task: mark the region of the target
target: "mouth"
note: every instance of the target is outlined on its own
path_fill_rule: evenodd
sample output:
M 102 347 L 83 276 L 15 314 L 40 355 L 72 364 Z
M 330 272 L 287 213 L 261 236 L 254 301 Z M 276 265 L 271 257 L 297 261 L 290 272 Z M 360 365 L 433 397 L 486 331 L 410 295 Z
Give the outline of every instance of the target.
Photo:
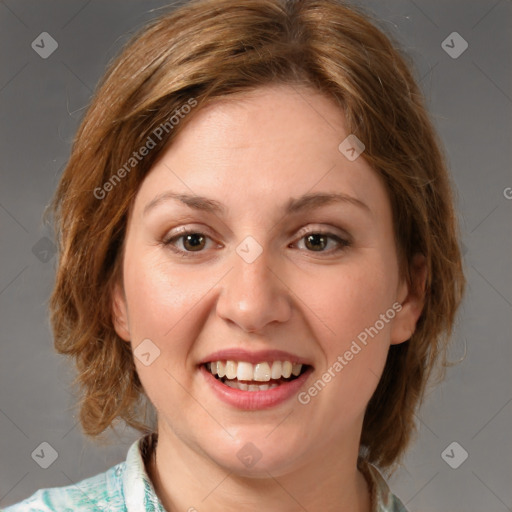
M 237 409 L 250 410 L 261 410 L 273 407 L 292 399 L 306 383 L 314 369 L 311 365 L 294 363 L 287 361 L 260 362 L 253 365 L 245 361 L 220 360 L 198 364 L 198 368 L 205 381 L 216 397 L 226 404 Z
M 243 391 L 254 392 L 270 390 L 291 382 L 295 380 L 312 368 L 312 366 L 305 364 L 293 364 L 288 361 L 260 362 L 255 365 L 244 361 L 216 361 L 205 363 L 202 365 L 206 371 L 212 374 L 214 378 L 225 386 Z

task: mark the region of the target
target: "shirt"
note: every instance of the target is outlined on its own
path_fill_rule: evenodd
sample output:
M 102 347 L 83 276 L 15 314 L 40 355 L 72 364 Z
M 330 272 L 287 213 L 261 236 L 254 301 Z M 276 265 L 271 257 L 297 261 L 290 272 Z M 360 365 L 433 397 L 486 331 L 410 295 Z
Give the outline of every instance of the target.
M 16 504 L 7 507 L 3 512 L 83 512 L 87 511 L 104 512 L 166 512 L 157 495 L 147 473 L 145 463 L 150 455 L 156 439 L 151 433 L 138 439 L 129 447 L 126 460 L 101 473 L 68 486 L 40 489 L 28 498 Z M 408 512 L 401 501 L 393 494 L 376 466 L 359 458 L 358 465 L 368 482 L 371 495 L 371 512 Z

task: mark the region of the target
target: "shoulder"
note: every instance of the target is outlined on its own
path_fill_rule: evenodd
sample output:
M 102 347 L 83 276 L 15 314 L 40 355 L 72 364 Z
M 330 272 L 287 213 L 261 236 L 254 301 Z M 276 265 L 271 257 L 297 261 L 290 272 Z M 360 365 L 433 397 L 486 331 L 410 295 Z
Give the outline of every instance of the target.
M 124 463 L 120 463 L 104 472 L 67 486 L 41 489 L 21 502 L 14 504 L 2 510 L 2 512 L 84 512 L 88 511 L 125 512 L 126 508 L 124 502 L 120 476 L 123 470 Z

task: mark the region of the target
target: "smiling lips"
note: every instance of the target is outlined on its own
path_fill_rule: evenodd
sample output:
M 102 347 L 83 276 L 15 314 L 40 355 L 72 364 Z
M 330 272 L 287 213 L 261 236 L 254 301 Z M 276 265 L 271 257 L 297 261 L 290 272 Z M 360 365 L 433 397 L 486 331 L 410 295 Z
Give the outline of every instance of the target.
M 304 384 L 313 370 L 310 360 L 286 351 L 274 349 L 251 351 L 238 347 L 233 347 L 213 352 L 198 362 L 198 366 L 206 381 L 218 398 L 232 406 L 244 409 L 263 409 L 275 406 L 293 396 Z
M 289 378 L 292 374 L 297 377 L 300 373 L 302 368 L 302 364 L 293 364 L 289 361 L 260 362 L 254 365 L 249 362 L 228 360 L 224 362 L 219 360 L 207 364 L 212 374 L 222 377 L 226 376 L 227 379 L 252 380 L 264 382 L 273 379 L 278 379 L 282 377 Z
M 252 364 L 246 361 L 236 361 L 230 360 L 224 361 L 220 360 L 204 364 L 209 372 L 224 384 L 232 388 L 244 391 L 264 391 L 276 387 L 297 377 L 301 374 L 304 365 L 297 363 L 294 364 L 289 361 L 260 362 L 256 364 Z M 265 382 L 268 384 L 259 384 L 259 382 Z

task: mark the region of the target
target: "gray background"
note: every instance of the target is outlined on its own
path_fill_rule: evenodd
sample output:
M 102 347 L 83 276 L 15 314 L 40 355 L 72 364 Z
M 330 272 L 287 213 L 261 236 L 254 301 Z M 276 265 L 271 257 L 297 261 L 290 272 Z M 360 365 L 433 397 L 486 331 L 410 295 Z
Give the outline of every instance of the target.
M 460 313 L 451 356 L 464 362 L 448 370 L 446 382 L 429 393 L 417 418 L 420 429 L 402 468 L 388 481 L 393 491 L 400 496 L 410 511 L 512 511 L 512 445 L 510 436 L 512 413 L 510 320 L 512 311 L 511 260 L 511 232 L 512 190 L 512 136 L 512 2 L 508 0 L 394 0 L 380 3 L 376 0 L 359 2 L 375 14 L 412 57 L 433 118 L 447 149 L 455 185 L 469 289 Z M 55 266 L 50 231 L 41 221 L 42 210 L 52 195 L 70 151 L 70 143 L 96 83 L 109 60 L 132 33 L 159 12 L 149 12 L 165 2 L 133 0 L 113 1 L 38 1 L 0 0 L 0 171 L 1 268 L 0 273 L 0 508 L 17 502 L 41 488 L 68 485 L 98 473 L 125 459 L 127 448 L 139 435 L 128 428 L 107 447 L 97 446 L 83 436 L 72 411 L 73 399 L 69 385 L 75 372 L 66 359 L 53 352 L 46 304 L 52 288 Z M 58 50 L 44 60 L 30 46 L 40 33 L 47 32 L 58 42 Z M 58 459 L 47 469 L 40 468 L 31 455 L 42 442 L 48 442 L 58 452 Z M 457 58 L 450 57 L 440 44 L 455 30 L 470 46 Z M 448 452 L 453 464 L 466 449 L 470 456 L 455 470 L 440 455 L 455 440 L 461 447 Z

